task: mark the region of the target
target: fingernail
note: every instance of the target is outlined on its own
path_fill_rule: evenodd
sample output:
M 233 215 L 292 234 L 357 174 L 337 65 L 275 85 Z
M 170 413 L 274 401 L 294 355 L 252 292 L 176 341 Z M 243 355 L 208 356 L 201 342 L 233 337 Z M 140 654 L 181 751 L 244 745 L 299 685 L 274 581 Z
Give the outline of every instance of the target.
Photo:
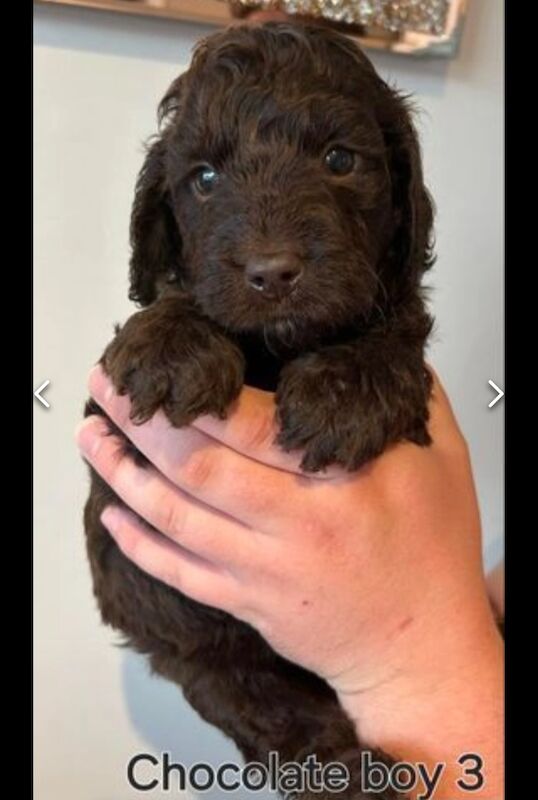
M 101 445 L 102 441 L 102 437 L 100 421 L 93 417 L 88 417 L 79 427 L 76 433 L 76 440 L 81 451 L 89 457 L 95 456 Z
M 108 506 L 103 511 L 100 518 L 103 525 L 112 532 L 118 527 L 120 513 L 118 508 L 114 506 Z
M 100 364 L 96 364 L 90 371 L 88 377 L 88 386 L 90 393 L 94 396 L 99 393 L 99 387 L 101 382 L 102 374 L 102 368 Z
M 105 404 L 110 402 L 114 394 L 114 387 L 113 385 L 100 364 L 98 364 L 91 369 L 88 382 L 90 393 L 95 400 L 99 402 L 100 401 Z

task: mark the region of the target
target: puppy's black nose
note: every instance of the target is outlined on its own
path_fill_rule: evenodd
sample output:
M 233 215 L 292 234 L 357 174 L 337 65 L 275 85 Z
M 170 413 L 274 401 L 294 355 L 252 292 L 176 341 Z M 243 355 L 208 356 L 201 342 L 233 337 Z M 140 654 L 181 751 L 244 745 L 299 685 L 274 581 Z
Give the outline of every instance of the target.
M 302 273 L 302 266 L 297 259 L 289 254 L 279 254 L 275 255 L 253 258 L 248 261 L 245 268 L 245 277 L 248 285 L 268 299 L 279 299 L 289 295 L 299 280 Z

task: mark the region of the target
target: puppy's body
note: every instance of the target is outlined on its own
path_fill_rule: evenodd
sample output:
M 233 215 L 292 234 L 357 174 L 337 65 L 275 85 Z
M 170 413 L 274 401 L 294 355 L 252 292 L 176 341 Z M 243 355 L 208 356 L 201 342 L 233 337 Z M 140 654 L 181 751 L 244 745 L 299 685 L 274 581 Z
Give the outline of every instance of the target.
M 132 221 L 131 297 L 145 307 L 125 323 L 101 359 L 118 390 L 129 393 L 136 421 L 148 419 L 160 406 L 175 426 L 183 426 L 202 413 L 224 414 L 245 383 L 276 391 L 280 444 L 287 449 L 302 449 L 304 469 L 319 470 L 334 462 L 352 470 L 381 453 L 388 443 L 406 439 L 425 446 L 429 441 L 426 425 L 430 383 L 422 357 L 431 322 L 423 303 L 419 281 L 430 263 L 431 204 L 423 184 L 417 140 L 404 101 L 377 76 L 367 59 L 347 40 L 323 28 L 272 24 L 259 28 L 236 28 L 213 36 L 199 47 L 190 70 L 173 84 L 160 107 L 164 128 L 152 146 L 138 181 Z M 186 697 L 200 715 L 234 739 L 246 759 L 263 761 L 276 749 L 285 760 L 299 760 L 314 752 L 320 760 L 347 762 L 354 778 L 345 798 L 361 798 L 356 734 L 325 682 L 278 656 L 253 629 L 224 613 L 196 603 L 141 572 L 123 556 L 101 524 L 100 515 L 106 505 L 120 501 L 93 471 L 91 493 L 84 513 L 95 592 L 104 621 L 125 633 L 132 648 L 147 654 L 155 671 L 181 686 Z M 90 401 L 86 413 L 103 413 Z M 395 793 L 375 794 L 387 800 Z

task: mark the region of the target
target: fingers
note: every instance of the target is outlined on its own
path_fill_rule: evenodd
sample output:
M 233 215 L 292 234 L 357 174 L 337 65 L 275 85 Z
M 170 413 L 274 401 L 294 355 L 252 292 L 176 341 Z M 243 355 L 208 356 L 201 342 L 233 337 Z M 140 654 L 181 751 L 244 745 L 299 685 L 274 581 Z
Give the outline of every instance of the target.
M 152 530 L 131 512 L 119 507 L 109 507 L 103 512 L 102 521 L 124 554 L 142 570 L 157 579 L 197 601 L 232 613 L 237 606 L 237 585 L 231 574 L 222 568 L 193 554 Z
M 274 443 L 278 430 L 275 419 L 274 395 L 251 387 L 244 387 L 237 401 L 225 421 L 208 415 L 200 417 L 193 422 L 193 427 L 234 450 L 250 458 L 281 470 L 287 471 L 301 475 L 305 475 L 300 466 L 302 453 L 286 453 Z M 313 480 L 326 480 L 340 475 L 342 471 L 335 467 L 323 472 L 307 476 Z
M 252 561 L 260 547 L 262 535 L 248 529 L 229 517 L 208 507 L 187 495 L 153 468 L 137 466 L 131 457 L 125 454 L 121 441 L 116 437 L 109 434 L 106 421 L 99 417 L 89 417 L 80 428 L 77 437 L 80 448 L 93 467 L 128 507 L 172 541 L 199 556 L 224 565 L 233 565 L 236 569 L 245 561 Z
M 128 397 L 117 395 L 108 379 L 100 369 L 93 369 L 90 379 L 90 392 L 99 405 L 133 443 L 168 480 L 191 496 L 245 524 L 261 531 L 271 531 L 281 522 L 297 518 L 300 512 L 292 500 L 298 482 L 309 480 L 257 462 L 232 449 L 193 427 L 178 429 L 172 427 L 162 412 L 158 412 L 144 425 L 136 425 L 129 419 L 130 403 Z
M 304 475 L 300 467 L 301 455 L 285 453 L 281 448 L 274 444 L 278 430 L 275 420 L 274 394 L 245 386 L 225 421 L 206 414 L 194 421 L 191 427 L 203 433 L 233 450 L 249 458 L 284 471 Z M 134 440 L 131 434 L 135 435 L 139 428 L 133 424 L 129 418 L 130 405 L 127 397 L 114 397 L 114 388 L 101 366 L 95 366 L 90 374 L 89 383 L 90 393 L 111 417 L 113 410 L 123 422 L 115 420 L 130 439 Z M 158 414 L 146 424 L 151 425 L 152 437 L 158 437 L 160 449 L 174 430 L 164 415 Z M 335 468 L 323 473 L 317 473 L 312 479 L 327 479 L 341 473 Z M 108 402 L 112 404 L 109 410 Z

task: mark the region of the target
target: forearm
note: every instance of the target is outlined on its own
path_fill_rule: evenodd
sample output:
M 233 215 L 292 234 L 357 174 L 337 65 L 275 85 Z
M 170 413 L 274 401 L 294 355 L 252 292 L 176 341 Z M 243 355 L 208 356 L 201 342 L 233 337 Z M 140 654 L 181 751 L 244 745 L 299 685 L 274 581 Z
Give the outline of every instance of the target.
M 423 649 L 417 656 L 415 674 L 402 674 L 370 691 L 340 698 L 349 716 L 354 720 L 359 738 L 392 754 L 397 761 L 411 763 L 416 770 L 418 782 L 409 795 L 412 799 L 456 800 L 460 798 L 485 798 L 495 800 L 503 799 L 503 717 L 504 711 L 503 688 L 504 649 L 502 640 L 492 620 L 458 634 L 459 640 L 451 643 L 450 626 L 441 631 L 434 651 Z M 419 771 L 416 766 L 420 763 L 425 767 Z M 484 784 L 479 788 L 480 774 Z

